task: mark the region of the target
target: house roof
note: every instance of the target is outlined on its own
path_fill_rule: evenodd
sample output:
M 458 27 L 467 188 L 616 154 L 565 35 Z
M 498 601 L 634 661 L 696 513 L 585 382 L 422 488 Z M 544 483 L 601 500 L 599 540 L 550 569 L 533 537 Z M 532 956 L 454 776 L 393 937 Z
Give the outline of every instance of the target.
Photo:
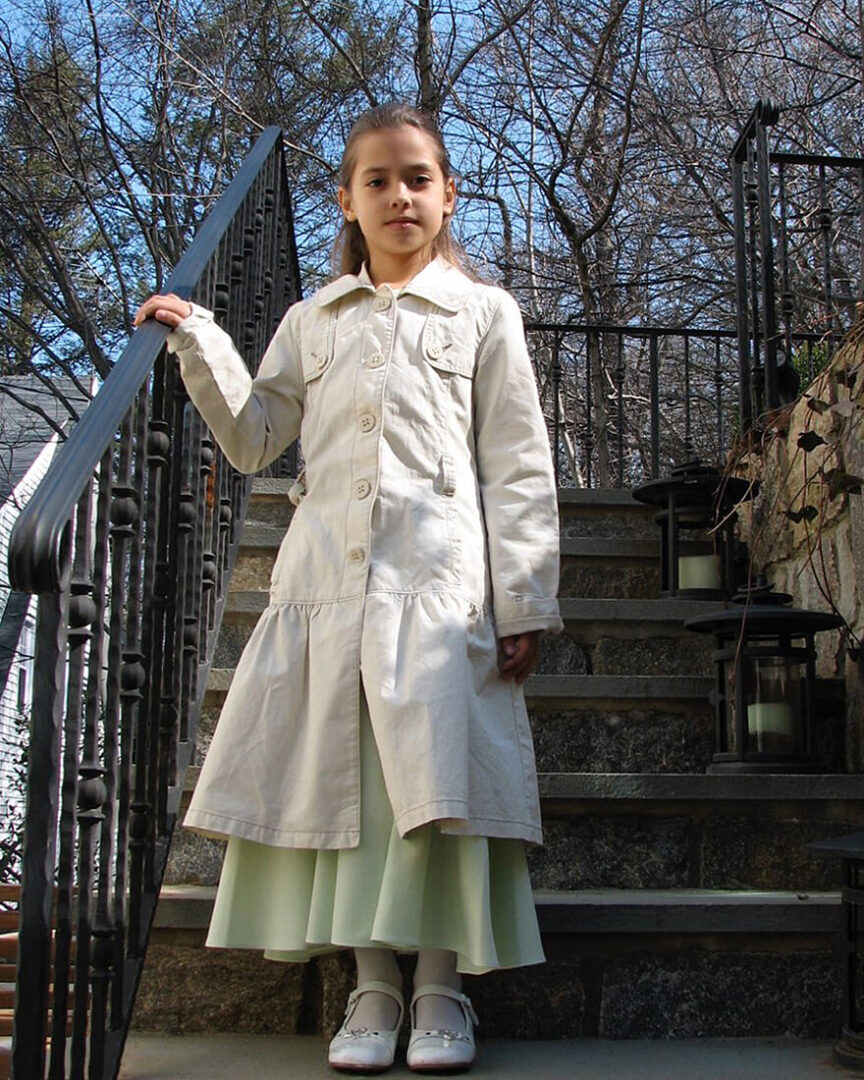
M 46 443 L 60 430 L 65 434 L 81 413 L 89 400 L 72 379 L 67 377 L 53 378 L 48 385 L 34 375 L 0 376 L 0 503 L 4 502 L 25 475 Z M 86 378 L 81 382 L 86 386 Z

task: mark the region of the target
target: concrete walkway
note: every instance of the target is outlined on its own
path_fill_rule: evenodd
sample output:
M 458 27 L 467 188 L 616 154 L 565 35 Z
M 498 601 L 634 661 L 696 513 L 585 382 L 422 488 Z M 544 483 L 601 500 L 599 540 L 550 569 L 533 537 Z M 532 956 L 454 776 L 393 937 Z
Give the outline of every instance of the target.
M 848 1080 L 857 1075 L 833 1064 L 832 1044 L 778 1038 L 748 1039 L 617 1042 L 594 1040 L 551 1042 L 489 1041 L 469 1076 L 503 1080 Z M 130 1035 L 119 1080 L 333 1080 L 338 1075 L 327 1067 L 325 1043 L 319 1038 L 227 1035 L 174 1036 L 137 1033 Z M 406 1069 L 401 1051 L 395 1067 L 385 1075 L 400 1080 L 418 1075 Z

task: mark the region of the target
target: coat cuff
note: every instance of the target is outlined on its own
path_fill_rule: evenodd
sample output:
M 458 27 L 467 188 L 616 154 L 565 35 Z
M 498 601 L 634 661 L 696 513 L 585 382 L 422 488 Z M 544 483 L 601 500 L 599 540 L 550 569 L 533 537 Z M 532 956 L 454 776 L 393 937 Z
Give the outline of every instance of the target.
M 252 385 L 252 377 L 227 334 L 215 323 L 212 312 L 192 303 L 192 313 L 175 328 L 167 339 L 168 350 L 178 355 L 182 377 L 191 397 L 204 403 L 212 398 L 214 388 L 235 420 L 248 401 Z
M 557 599 L 523 597 L 516 599 L 511 599 L 495 604 L 496 635 L 500 638 L 536 630 L 557 633 L 563 631 L 563 622 L 561 618 Z

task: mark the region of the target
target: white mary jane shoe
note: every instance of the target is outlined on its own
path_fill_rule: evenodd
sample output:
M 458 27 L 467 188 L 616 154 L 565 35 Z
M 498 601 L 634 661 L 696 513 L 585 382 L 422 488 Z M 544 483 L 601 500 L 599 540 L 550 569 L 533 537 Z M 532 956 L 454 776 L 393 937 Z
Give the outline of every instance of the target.
M 404 1014 L 404 1000 L 401 993 L 390 984 L 379 981 L 369 981 L 357 987 L 349 996 L 344 1019 L 341 1027 L 330 1043 L 328 1057 L 329 1065 L 336 1069 L 352 1072 L 375 1073 L 385 1071 L 391 1067 L 394 1061 L 396 1045 Z M 352 1025 L 351 1021 L 361 994 L 372 991 L 388 995 L 396 1001 L 399 1008 L 398 1018 L 394 1029 L 379 1031 Z
M 426 984 L 415 991 L 410 1004 L 411 1033 L 407 1051 L 407 1064 L 410 1069 L 420 1072 L 443 1073 L 463 1071 L 469 1068 L 474 1061 L 476 1054 L 473 1026 L 479 1023 L 469 998 L 465 995 L 445 985 Z M 424 1030 L 416 1027 L 416 1003 L 422 996 L 435 995 L 451 998 L 460 1004 L 464 1020 L 464 1031 L 454 1031 L 446 1029 Z

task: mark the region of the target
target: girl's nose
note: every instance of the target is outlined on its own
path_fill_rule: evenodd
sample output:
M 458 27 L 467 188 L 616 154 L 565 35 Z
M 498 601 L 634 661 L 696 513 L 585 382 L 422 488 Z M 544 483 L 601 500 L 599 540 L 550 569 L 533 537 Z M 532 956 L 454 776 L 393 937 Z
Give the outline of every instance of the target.
M 391 198 L 392 205 L 397 206 L 404 206 L 410 204 L 410 190 L 404 185 L 399 185 L 395 190 Z

